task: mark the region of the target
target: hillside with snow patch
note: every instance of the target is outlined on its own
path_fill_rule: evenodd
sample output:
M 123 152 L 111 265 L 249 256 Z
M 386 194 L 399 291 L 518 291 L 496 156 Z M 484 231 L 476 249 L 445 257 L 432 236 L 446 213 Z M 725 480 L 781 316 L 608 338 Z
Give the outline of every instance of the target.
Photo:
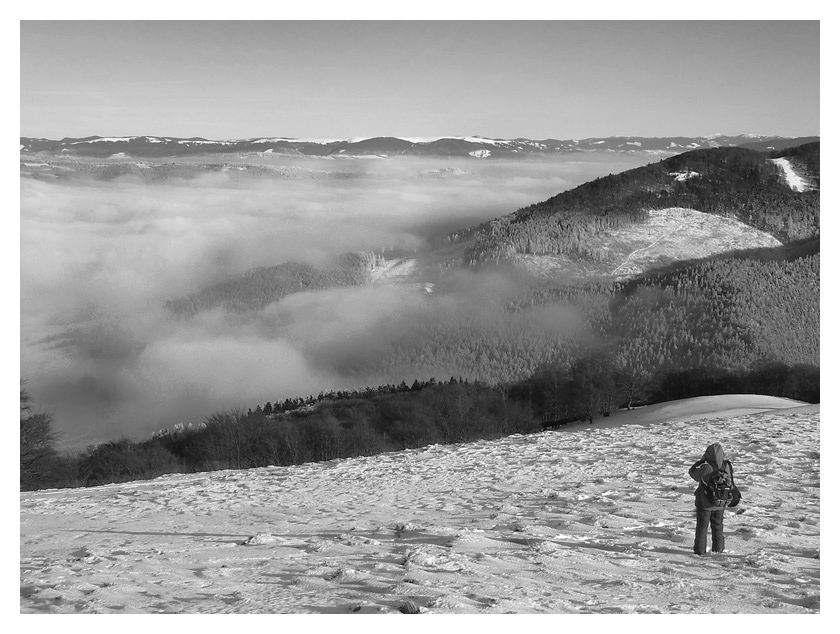
M 654 268 L 685 260 L 708 258 L 741 249 L 777 247 L 782 243 L 771 235 L 732 218 L 726 218 L 684 208 L 652 209 L 646 221 L 619 229 L 609 230 L 591 241 L 591 249 L 599 254 L 598 260 L 585 260 L 562 255 L 516 255 L 512 260 L 535 274 L 545 277 L 573 272 L 580 276 L 603 275 L 618 278 L 624 278 L 643 273 Z
M 779 167 L 784 177 L 785 181 L 791 189 L 797 192 L 802 192 L 807 190 L 809 186 L 807 179 L 803 178 L 792 165 L 790 159 L 782 157 L 783 158 L 769 159 Z

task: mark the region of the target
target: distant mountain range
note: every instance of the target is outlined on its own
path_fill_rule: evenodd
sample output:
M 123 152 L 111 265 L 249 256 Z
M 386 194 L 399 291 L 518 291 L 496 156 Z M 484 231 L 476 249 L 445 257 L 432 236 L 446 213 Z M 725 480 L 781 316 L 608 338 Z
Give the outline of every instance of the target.
M 230 140 L 210 140 L 198 137 L 182 138 L 155 136 L 140 136 L 65 138 L 60 140 L 20 137 L 20 153 L 24 155 L 106 158 L 166 158 L 215 155 L 298 156 L 336 158 L 381 158 L 400 156 L 472 157 L 478 159 L 505 158 L 585 152 L 604 152 L 669 156 L 697 149 L 738 146 L 760 151 L 781 150 L 810 142 L 819 141 L 819 137 L 788 137 L 753 135 L 716 135 L 696 137 L 613 137 L 563 140 L 554 139 L 532 140 L 523 138 L 509 139 L 494 139 L 482 137 L 433 137 L 429 138 L 385 137 L 319 140 L 280 137 Z

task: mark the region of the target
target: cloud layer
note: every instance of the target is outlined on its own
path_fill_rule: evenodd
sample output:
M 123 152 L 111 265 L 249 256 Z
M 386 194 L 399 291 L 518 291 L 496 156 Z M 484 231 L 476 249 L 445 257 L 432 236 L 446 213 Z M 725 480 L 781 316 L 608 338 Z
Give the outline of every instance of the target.
M 221 408 L 242 407 L 338 387 L 352 387 L 330 361 L 332 352 L 351 360 L 361 346 L 368 355 L 389 344 L 385 326 L 429 311 L 428 301 L 408 288 L 360 288 L 291 295 L 259 312 L 234 315 L 215 310 L 191 320 L 174 320 L 164 311 L 163 302 L 252 269 L 292 261 L 323 265 L 347 250 L 394 248 L 423 249 L 433 236 L 498 216 L 604 174 L 641 164 L 642 159 L 591 160 L 574 162 L 491 162 L 448 160 L 309 161 L 304 164 L 316 178 L 244 180 L 219 172 L 193 179 L 151 183 L 132 178 L 101 181 L 80 179 L 57 183 L 21 178 L 21 371 L 37 404 L 52 411 L 64 445 L 76 447 L 125 435 L 136 438 L 178 422 L 197 422 Z M 498 284 L 468 285 L 472 289 L 499 289 Z M 346 178 L 324 176 L 329 171 L 343 171 Z M 453 167 L 448 176 L 438 176 L 438 170 Z

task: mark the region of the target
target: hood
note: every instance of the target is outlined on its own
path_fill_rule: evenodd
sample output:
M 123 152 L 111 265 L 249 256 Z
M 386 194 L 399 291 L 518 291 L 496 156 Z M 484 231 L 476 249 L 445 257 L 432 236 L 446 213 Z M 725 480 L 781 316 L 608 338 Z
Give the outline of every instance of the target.
M 708 446 L 703 456 L 706 461 L 718 470 L 722 467 L 725 459 L 725 455 L 723 447 L 718 443 L 714 443 Z

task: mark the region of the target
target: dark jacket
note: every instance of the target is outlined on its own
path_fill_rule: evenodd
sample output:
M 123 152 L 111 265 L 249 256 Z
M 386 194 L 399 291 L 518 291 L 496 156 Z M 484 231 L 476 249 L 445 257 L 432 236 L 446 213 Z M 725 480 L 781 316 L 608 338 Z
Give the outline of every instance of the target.
M 722 446 L 718 443 L 713 443 L 707 447 L 703 457 L 694 464 L 689 470 L 690 477 L 699 483 L 695 493 L 695 506 L 702 510 L 710 510 L 714 509 L 704 492 L 703 488 L 718 470 L 728 474 L 733 484 L 733 499 L 728 507 L 734 507 L 739 503 L 741 495 L 734 481 L 732 465 L 726 458 Z

